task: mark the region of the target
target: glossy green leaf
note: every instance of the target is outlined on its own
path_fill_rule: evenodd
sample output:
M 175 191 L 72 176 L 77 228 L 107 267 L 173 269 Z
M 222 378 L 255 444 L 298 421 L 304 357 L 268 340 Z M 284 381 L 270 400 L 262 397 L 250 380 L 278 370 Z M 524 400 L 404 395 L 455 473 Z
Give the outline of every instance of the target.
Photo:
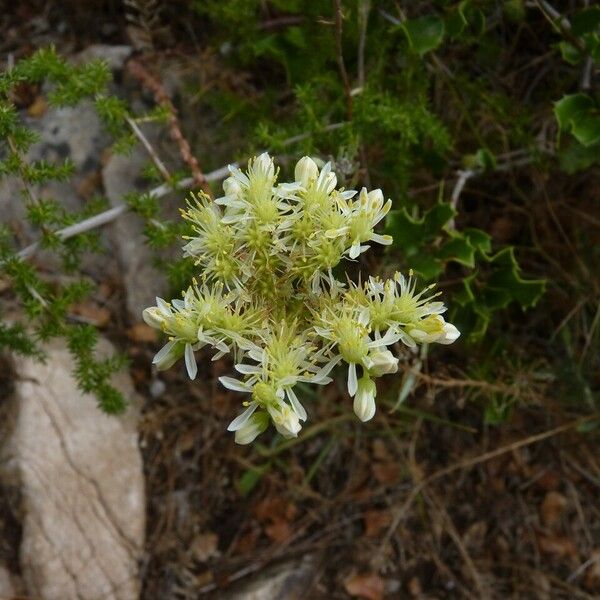
M 437 257 L 444 260 L 451 260 L 459 263 L 471 268 L 473 268 L 475 264 L 475 249 L 466 237 L 460 234 L 455 234 L 455 236 L 444 244 L 437 253 Z
M 434 15 L 427 15 L 419 18 L 408 20 L 402 23 L 402 27 L 406 35 L 412 49 L 421 56 L 432 50 L 440 46 L 444 38 L 445 28 L 444 20 Z
M 600 8 L 596 6 L 581 10 L 570 18 L 571 28 L 572 33 L 577 36 L 581 36 L 590 33 L 600 33 Z
M 432 280 L 437 278 L 444 271 L 444 263 L 437 258 L 426 253 L 419 253 L 410 258 L 410 267 L 416 272 L 425 280 Z
M 483 231 L 479 229 L 473 228 L 464 228 L 461 232 L 469 241 L 473 247 L 483 253 L 489 253 L 491 250 L 491 236 Z
M 448 36 L 452 38 L 458 38 L 463 32 L 468 23 L 460 5 L 455 8 L 446 16 L 445 27 Z
M 574 46 L 570 43 L 566 41 L 561 41 L 557 46 L 564 60 L 570 64 L 575 65 L 579 64 L 582 59 L 582 55 L 580 51 Z
M 561 149 L 559 153 L 559 160 L 560 168 L 567 173 L 570 174 L 580 171 L 589 167 L 600 159 L 600 142 L 588 146 L 584 146 L 574 139 L 572 139 L 566 148 Z
M 414 252 L 429 239 L 438 234 L 447 223 L 456 213 L 455 209 L 448 203 L 438 203 L 428 210 L 422 218 L 414 218 L 410 216 L 405 208 L 398 210 L 390 211 L 386 223 L 386 232 L 394 237 L 394 246 L 402 249 L 409 254 Z
M 525 309 L 534 306 L 544 292 L 546 284 L 545 280 L 526 280 L 521 277 L 518 263 L 514 254 L 514 248 L 509 247 L 502 250 L 488 260 L 493 268 L 493 271 L 486 283 L 486 287 L 492 295 L 498 295 L 498 300 L 489 304 L 495 307 L 503 307 L 513 300 L 519 303 Z
M 600 113 L 593 99 L 586 94 L 578 93 L 565 96 L 555 104 L 554 111 L 559 125 L 562 130 L 571 131 L 574 137 L 584 146 L 589 146 L 600 141 Z

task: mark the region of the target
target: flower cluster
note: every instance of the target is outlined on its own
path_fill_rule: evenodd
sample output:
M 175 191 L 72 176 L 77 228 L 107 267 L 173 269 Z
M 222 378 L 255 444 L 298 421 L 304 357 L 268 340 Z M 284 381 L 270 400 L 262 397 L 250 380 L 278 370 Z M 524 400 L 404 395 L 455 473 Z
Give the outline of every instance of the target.
M 299 383 L 325 385 L 331 381 L 331 370 L 342 361 L 347 367 L 347 388 L 359 420 L 368 421 L 376 412 L 376 377 L 398 371 L 398 360 L 390 350 L 398 341 L 410 347 L 420 343 L 452 343 L 459 335 L 457 328 L 443 319 L 444 306 L 429 287 L 417 293 L 412 273 L 408 278 L 398 273 L 386 281 L 372 277 L 365 283 L 342 282 L 335 278 L 332 270 L 345 258 L 352 260 L 369 248 L 369 243 L 391 244 L 392 238 L 373 231 L 390 209 L 391 201 L 385 202 L 381 190 L 360 191 L 337 189 L 337 179 L 328 162 L 320 169 L 309 156 L 297 162 L 293 183 L 278 183 L 274 161 L 265 153 L 251 161 L 246 172 L 230 166 L 230 176 L 223 183 L 224 195 L 213 202 L 206 196 L 192 196 L 183 214 L 194 230 L 183 251 L 196 262 L 201 278 L 170 304 L 157 297 L 157 305 L 144 310 L 144 321 L 168 335 L 168 341 L 153 360 L 158 369 L 167 369 L 183 356 L 189 377 L 198 375 L 194 351 L 208 345 L 216 350 L 214 360 L 230 353 L 240 377 L 220 377 L 225 388 L 245 393 L 244 411 L 228 425 L 238 443 L 249 444 L 272 423 L 284 437 L 296 437 L 308 415 L 294 390 Z

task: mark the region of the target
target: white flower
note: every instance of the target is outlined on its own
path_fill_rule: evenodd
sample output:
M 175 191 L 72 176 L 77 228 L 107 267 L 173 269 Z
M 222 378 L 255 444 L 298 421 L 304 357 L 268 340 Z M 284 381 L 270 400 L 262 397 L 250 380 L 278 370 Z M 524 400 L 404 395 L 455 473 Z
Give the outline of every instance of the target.
M 245 424 L 235 431 L 235 442 L 239 444 L 244 445 L 251 443 L 259 435 L 265 431 L 269 423 L 269 417 L 267 413 L 263 412 L 259 412 L 254 414 L 247 420 Z
M 223 181 L 223 190 L 226 196 L 234 199 L 239 200 L 243 198 L 243 191 L 241 186 L 238 180 L 234 177 L 230 176 Z
M 168 303 L 159 297 L 156 297 L 157 306 L 144 309 L 142 315 L 144 321 L 150 326 L 154 328 L 160 329 L 165 321 L 173 316 L 173 313 Z
M 367 376 L 363 376 L 358 382 L 358 389 L 354 401 L 354 412 L 359 419 L 364 422 L 372 419 L 376 411 L 375 399 L 376 393 L 376 384 Z
M 459 331 L 452 323 L 444 322 L 444 332 L 442 336 L 436 341 L 441 344 L 448 345 L 453 343 L 460 335 Z
M 427 317 L 416 323 L 409 325 L 407 329 L 408 335 L 418 342 L 423 343 L 440 343 L 446 345 L 453 343 L 461 334 L 456 327 L 450 323 L 447 323 L 442 316 L 438 314 L 434 314 Z
M 369 370 L 370 374 L 377 377 L 386 374 L 392 374 L 398 372 L 398 358 L 394 357 L 392 353 L 388 350 L 383 350 L 381 351 L 377 351 L 371 354 L 370 357 L 372 364 Z
M 305 156 L 297 162 L 294 173 L 296 182 L 300 182 L 304 188 L 307 188 L 312 181 L 316 180 L 319 174 L 319 170 L 315 162 L 309 156 Z
M 290 438 L 297 437 L 298 433 L 301 429 L 300 419 L 299 416 L 294 409 L 282 401 L 279 405 L 268 405 L 267 409 L 278 432 L 286 438 Z
M 335 188 L 337 184 L 337 178 L 335 172 L 332 171 L 332 166 L 331 162 L 327 162 L 322 168 L 316 182 L 316 191 L 323 193 L 327 195 L 331 193 Z
M 171 340 L 155 355 L 152 362 L 158 370 L 165 370 L 171 367 L 182 355 L 182 344 L 176 340 Z

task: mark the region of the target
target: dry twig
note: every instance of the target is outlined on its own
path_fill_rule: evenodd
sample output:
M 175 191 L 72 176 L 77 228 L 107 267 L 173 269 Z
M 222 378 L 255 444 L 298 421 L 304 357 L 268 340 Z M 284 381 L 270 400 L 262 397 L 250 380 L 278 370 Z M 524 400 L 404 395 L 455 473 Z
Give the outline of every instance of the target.
M 208 195 L 212 198 L 212 192 L 196 158 L 192 153 L 189 143 L 182 133 L 177 116 L 177 111 L 173 104 L 164 87 L 139 60 L 129 60 L 127 67 L 132 76 L 136 79 L 145 87 L 153 93 L 155 100 L 159 105 L 168 109 L 169 115 L 169 129 L 171 137 L 178 146 L 182 160 L 189 166 L 191 172 L 195 183 Z

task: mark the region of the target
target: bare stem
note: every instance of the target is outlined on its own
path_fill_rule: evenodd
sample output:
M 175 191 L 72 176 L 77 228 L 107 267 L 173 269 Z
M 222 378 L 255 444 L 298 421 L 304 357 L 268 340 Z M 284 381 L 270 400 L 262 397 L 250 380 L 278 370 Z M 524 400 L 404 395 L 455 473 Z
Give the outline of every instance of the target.
M 171 180 L 171 175 L 147 138 L 134 120 L 127 116 L 127 122 L 138 139 L 142 144 L 150 156 L 155 165 L 167 183 Z
M 351 120 L 353 111 L 353 103 L 350 83 L 343 56 L 342 41 L 342 11 L 341 0 L 333 0 L 335 19 L 335 32 L 336 56 L 340 73 L 342 79 L 347 106 L 347 116 L 348 120 Z

